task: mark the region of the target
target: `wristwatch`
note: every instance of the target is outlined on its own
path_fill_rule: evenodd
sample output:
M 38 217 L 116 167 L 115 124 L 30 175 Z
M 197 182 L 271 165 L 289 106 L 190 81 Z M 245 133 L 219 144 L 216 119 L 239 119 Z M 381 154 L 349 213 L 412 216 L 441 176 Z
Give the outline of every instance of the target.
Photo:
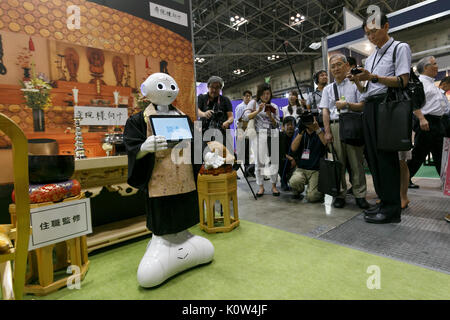
M 371 80 L 372 83 L 377 83 L 378 81 L 379 80 L 377 75 L 374 75 L 374 76 Z
M 315 131 L 318 136 L 321 132 L 324 132 L 319 128 Z

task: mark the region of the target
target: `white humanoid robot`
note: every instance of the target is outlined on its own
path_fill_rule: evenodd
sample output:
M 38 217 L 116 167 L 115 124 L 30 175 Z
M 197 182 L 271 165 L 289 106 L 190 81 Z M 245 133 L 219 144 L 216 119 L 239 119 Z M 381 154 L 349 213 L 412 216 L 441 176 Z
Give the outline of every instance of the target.
M 211 242 L 205 238 L 191 234 L 187 229 L 199 222 L 198 201 L 192 164 L 176 164 L 170 161 L 170 150 L 164 137 L 153 135 L 149 126 L 148 119 L 149 115 L 172 115 L 183 114 L 171 104 L 177 96 L 179 91 L 178 86 L 174 79 L 166 73 L 156 73 L 149 76 L 141 86 L 141 92 L 152 102 L 143 112 L 133 116 L 128 119 L 124 134 L 124 141 L 127 148 L 129 160 L 129 184 L 143 189 L 149 194 L 148 205 L 148 219 L 152 221 L 147 225 L 153 234 L 138 268 L 137 279 L 140 286 L 147 288 L 157 286 L 176 274 L 200 264 L 204 264 L 213 260 L 214 248 Z M 221 160 L 215 159 L 215 165 Z M 174 233 L 170 230 L 179 230 Z

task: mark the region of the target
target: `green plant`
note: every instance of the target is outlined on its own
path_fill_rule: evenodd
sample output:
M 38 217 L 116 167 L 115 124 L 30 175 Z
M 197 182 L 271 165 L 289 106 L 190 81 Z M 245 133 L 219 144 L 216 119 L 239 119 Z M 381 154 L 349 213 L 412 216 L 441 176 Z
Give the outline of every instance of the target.
M 139 92 L 138 93 L 134 93 L 134 95 L 136 102 L 137 107 L 141 109 L 142 110 L 144 110 L 151 102 L 148 98 L 144 96 Z
M 51 105 L 51 98 L 50 93 L 51 89 L 51 85 L 42 79 L 35 76 L 34 70 L 33 69 L 32 77 L 30 81 L 23 81 L 19 80 L 22 86 L 22 90 L 28 107 L 34 109 L 45 109 Z

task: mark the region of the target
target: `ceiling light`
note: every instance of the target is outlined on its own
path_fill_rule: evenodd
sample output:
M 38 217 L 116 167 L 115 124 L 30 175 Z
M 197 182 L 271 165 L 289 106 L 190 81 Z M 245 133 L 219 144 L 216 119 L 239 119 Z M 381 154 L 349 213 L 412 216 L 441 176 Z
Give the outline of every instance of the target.
M 300 14 L 301 13 L 296 13 L 296 15 L 295 16 L 291 16 L 290 19 L 289 24 L 291 27 L 297 25 L 301 24 L 305 19 L 305 16 Z
M 230 27 L 236 30 L 240 29 L 238 28 L 249 21 L 244 18 L 245 17 L 240 17 L 237 15 L 235 16 L 230 18 Z
M 309 46 L 309 48 L 314 49 L 312 50 L 316 50 L 320 48 L 321 46 L 321 42 L 314 42 L 313 44 L 312 42 Z

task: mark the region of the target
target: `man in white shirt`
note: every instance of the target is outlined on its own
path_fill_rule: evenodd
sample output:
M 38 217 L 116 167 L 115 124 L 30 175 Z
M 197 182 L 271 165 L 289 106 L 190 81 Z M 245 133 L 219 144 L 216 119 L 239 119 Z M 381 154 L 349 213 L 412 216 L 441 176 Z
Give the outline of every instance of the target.
M 244 175 L 249 176 L 250 156 L 250 152 L 249 139 L 244 134 L 247 127 L 248 122 L 243 120 L 243 114 L 249 103 L 252 98 L 252 92 L 246 89 L 243 93 L 243 101 L 236 106 L 234 120 L 235 118 L 235 128 L 236 146 L 237 156 L 239 160 L 244 161 Z
M 339 116 L 341 112 L 361 112 L 364 104 L 359 102 L 360 94 L 356 86 L 346 76 L 349 70 L 349 65 L 344 55 L 340 54 L 336 54 L 331 56 L 329 61 L 330 69 L 335 81 L 324 88 L 319 108 L 323 110 L 323 117 L 325 132 L 325 138 L 328 143 L 332 143 L 337 154 L 338 160 L 342 163 L 343 167 L 341 178 L 341 188 L 340 193 L 335 199 L 333 205 L 337 208 L 341 208 L 345 206 L 345 196 L 347 192 L 347 186 L 345 176 L 345 171 L 347 160 L 351 168 L 353 193 L 355 197 L 357 205 L 363 209 L 368 209 L 370 206 L 366 200 L 366 179 L 363 164 L 364 154 L 363 156 L 364 146 L 355 146 L 342 142 L 339 133 Z
M 426 156 L 431 152 L 433 157 L 433 162 L 438 173 L 440 176 L 443 141 L 442 118 L 447 110 L 447 100 L 442 94 L 441 90 L 434 83 L 434 78 L 438 72 L 438 66 L 436 60 L 432 55 L 421 59 L 417 65 L 417 69 L 420 74 L 419 80 L 424 84 L 425 98 L 425 103 L 421 110 L 421 114 L 418 118 L 419 126 L 416 122 L 415 129 L 414 147 L 412 150 L 412 159 L 408 161 L 408 166 L 411 178 L 415 175 L 425 160 Z
M 328 83 L 328 76 L 326 71 L 324 70 L 320 70 L 313 74 L 313 80 L 317 87 L 315 91 L 308 94 L 306 101 L 306 102 L 308 109 L 313 110 L 321 111 L 322 110 L 318 110 L 322 96 L 323 91 L 325 87 Z
M 307 108 L 314 111 L 320 112 L 317 118 L 317 122 L 318 122 L 320 127 L 323 128 L 323 118 L 322 111 L 319 107 L 322 96 L 323 90 L 328 83 L 328 73 L 324 70 L 320 70 L 313 74 L 313 80 L 317 87 L 314 91 L 308 94 L 306 101 Z
M 400 43 L 389 36 L 389 23 L 385 14 L 381 12 L 378 18 L 371 21 L 364 21 L 362 27 L 369 41 L 376 46 L 376 50 L 366 59 L 365 68 L 358 68 L 361 72 L 355 75 L 349 74 L 348 78 L 354 81 L 358 88 L 365 89 L 361 97 L 364 101 L 363 120 L 366 157 L 373 178 L 375 190 L 381 201 L 378 205 L 365 211 L 364 221 L 371 223 L 388 223 L 401 221 L 400 176 L 400 165 L 398 151 L 384 151 L 377 148 L 377 112 L 379 104 L 383 102 L 389 87 L 400 87 L 398 76 L 402 79 L 403 87 L 408 83 L 411 64 L 411 51 L 408 43 Z M 362 85 L 360 81 L 368 81 L 367 86 Z M 372 25 L 375 20 L 379 20 L 379 25 Z M 394 64 L 393 55 L 395 49 L 396 59 Z

